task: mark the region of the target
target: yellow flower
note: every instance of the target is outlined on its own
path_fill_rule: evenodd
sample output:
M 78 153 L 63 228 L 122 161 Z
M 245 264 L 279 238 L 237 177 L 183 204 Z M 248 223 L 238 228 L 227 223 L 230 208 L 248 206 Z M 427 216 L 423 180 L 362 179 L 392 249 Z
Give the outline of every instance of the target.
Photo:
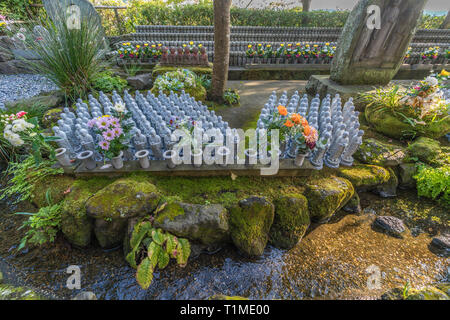
M 154 48 L 157 46 L 155 45 L 150 46 L 153 48 Z
M 328 46 L 331 44 L 327 42 L 325 45 Z
M 136 45 L 136 48 L 139 49 L 140 47 L 140 45 Z
M 288 44 L 288 47 L 291 47 L 292 45 L 293 44 Z
M 126 43 L 121 44 L 124 46 L 125 46 L 128 44 Z
M 3 26 L 7 23 L 4 22 L 0 22 L 0 26 Z
M 250 44 L 249 43 L 248 48 L 251 48 L 253 46 Z
M 295 44 L 298 46 L 300 46 L 300 43 Z
M 198 47 L 201 48 L 202 46 L 202 44 L 199 44 Z
M 311 46 L 309 45 L 308 43 L 306 46 L 307 48 Z
M 147 46 L 150 44 L 146 43 L 143 45 L 147 47 Z
M 334 49 L 336 49 L 336 46 L 331 47 Z
M 125 45 L 130 45 L 130 42 L 129 42 Z
M 192 45 L 195 43 L 191 41 L 189 44 Z
M 270 46 L 272 45 L 267 45 L 268 48 L 272 47 Z
M 450 72 L 449 72 L 444 69 L 443 69 L 439 75 L 441 76 L 445 76 L 446 77 L 450 75 Z
M 280 44 L 281 47 L 284 47 L 284 44 Z
M 186 47 L 188 45 L 184 44 L 183 43 L 183 47 Z
M 314 46 L 315 48 L 319 46 L 317 45 L 316 43 Z
M 259 47 L 263 46 L 261 45 L 263 44 L 258 44 Z
M 162 44 L 158 44 L 158 46 L 162 46 Z

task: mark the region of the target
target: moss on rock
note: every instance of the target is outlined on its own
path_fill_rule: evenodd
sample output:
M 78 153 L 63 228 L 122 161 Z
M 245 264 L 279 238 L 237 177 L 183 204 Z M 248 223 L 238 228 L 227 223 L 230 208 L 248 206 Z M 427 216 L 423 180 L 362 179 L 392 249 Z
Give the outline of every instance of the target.
M 362 209 L 361 208 L 359 195 L 356 191 L 353 196 L 347 203 L 343 208 L 343 210 L 350 213 L 357 214 L 361 213 Z
M 415 157 L 424 162 L 429 164 L 433 164 L 436 162 L 436 158 L 440 155 L 442 151 L 439 142 L 435 140 L 425 137 L 420 137 L 409 145 L 408 150 L 411 156 Z
M 301 240 L 310 224 L 310 220 L 308 208 L 308 201 L 303 195 L 297 194 L 290 194 L 279 198 L 274 201 L 275 211 L 274 221 L 270 231 L 270 243 L 277 247 L 285 249 L 289 249 L 293 247 Z
M 209 247 L 211 251 L 225 243 L 229 242 L 229 216 L 227 211 L 221 204 L 201 205 L 182 203 L 173 203 L 165 206 L 163 210 L 157 213 L 154 222 L 154 226 L 162 229 L 174 235 L 198 242 Z
M 93 220 L 87 216 L 85 205 L 88 199 L 92 197 L 95 193 L 111 181 L 106 179 L 96 178 L 97 179 L 83 180 L 77 180 L 73 185 L 63 204 L 62 209 L 61 228 L 64 235 L 69 242 L 80 247 L 84 247 L 90 244 L 93 227 Z
M 425 125 L 416 124 L 415 126 L 410 125 L 401 115 L 394 114 L 393 111 L 386 107 L 382 108 L 373 104 L 372 106 L 367 106 L 365 110 L 365 115 L 367 120 L 375 129 L 377 131 L 392 138 L 400 139 L 401 138 L 419 136 L 424 136 L 432 138 L 440 138 L 450 131 L 450 116 L 439 119 Z
M 24 287 L 15 287 L 10 285 L 0 284 L 0 300 L 43 300 L 45 299 L 32 290 Z
M 87 201 L 86 206 L 88 215 L 94 218 L 108 220 L 122 218 L 128 218 L 136 216 L 143 216 L 154 211 L 160 201 L 160 196 L 155 186 L 149 182 L 130 177 L 117 180 L 99 191 Z
M 41 121 L 43 126 L 46 128 L 51 128 L 61 117 L 61 113 L 63 113 L 63 109 L 61 108 L 54 108 L 46 111 L 43 116 Z
M 337 177 L 332 177 L 328 178 L 320 178 L 309 181 L 306 185 L 305 195 L 308 200 L 308 204 L 311 220 L 319 222 L 325 222 L 329 220 L 333 214 L 342 208 L 353 196 L 355 191 L 351 182 L 346 179 Z
M 53 204 L 57 203 L 63 200 L 65 196 L 65 192 L 71 187 L 75 180 L 75 179 L 69 176 L 65 175 L 52 175 L 39 180 L 35 183 L 33 187 L 33 191 L 31 195 L 32 202 L 39 208 L 44 207 L 49 205 L 46 199 L 46 194 L 48 190 Z
M 402 162 L 406 155 L 406 150 L 399 146 L 382 142 L 373 138 L 367 138 L 369 139 L 364 139 L 362 144 L 353 156 L 357 160 L 363 163 L 382 166 L 393 166 L 398 165 Z
M 230 209 L 230 231 L 233 242 L 241 251 L 250 256 L 259 256 L 263 254 L 265 248 L 269 238 L 269 232 L 274 219 L 274 206 L 264 198 L 253 196 L 252 197 L 239 201 L 238 205 Z
M 399 185 L 398 179 L 393 169 L 389 167 L 387 169 L 389 173 L 389 180 L 382 184 L 377 186 L 375 190 L 380 196 L 385 198 L 390 197 L 395 197 L 397 194 L 396 189 L 397 191 L 398 183 Z
M 449 295 L 448 297 L 445 293 L 438 289 L 434 287 L 426 287 L 426 288 L 419 290 L 413 289 L 409 290 L 406 300 L 450 300 Z
M 349 180 L 357 190 L 366 191 L 372 189 L 389 181 L 390 178 L 390 174 L 388 170 L 382 167 L 371 165 L 355 165 L 351 167 L 341 167 L 338 171 L 338 175 Z

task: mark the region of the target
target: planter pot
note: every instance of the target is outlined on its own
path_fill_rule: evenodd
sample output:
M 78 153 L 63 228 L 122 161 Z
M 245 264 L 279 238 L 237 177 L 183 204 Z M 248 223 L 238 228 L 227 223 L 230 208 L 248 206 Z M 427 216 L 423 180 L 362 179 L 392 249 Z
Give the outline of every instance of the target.
M 150 165 L 149 159 L 148 157 L 149 155 L 149 151 L 147 150 L 141 150 L 137 152 L 136 152 L 135 156 L 138 160 L 140 164 L 140 165 L 143 169 L 147 169 Z
M 295 158 L 297 153 L 297 143 L 296 143 L 293 141 L 291 141 L 287 154 L 290 158 Z
M 145 150 L 146 146 L 146 142 L 141 142 L 143 143 L 135 143 L 135 149 L 138 151 Z
M 63 148 L 59 148 L 55 150 L 55 156 L 57 160 L 62 167 L 67 167 L 71 166 L 71 163 L 68 154 L 67 149 Z
M 253 57 L 251 58 L 247 58 L 248 63 L 250 64 L 254 64 L 254 58 Z
M 307 155 L 306 153 L 300 153 L 295 156 L 294 164 L 299 167 L 301 167 L 302 166 Z
M 111 161 L 112 166 L 116 169 L 121 169 L 123 166 L 123 152 L 121 151 L 119 155 L 115 157 L 112 158 Z
M 305 58 L 301 56 L 299 59 L 299 63 L 301 64 L 305 64 Z
M 194 149 L 191 154 L 192 162 L 193 166 L 199 168 L 197 167 L 201 167 L 203 160 L 203 150 L 201 149 Z
M 258 154 L 257 150 L 253 149 L 247 149 L 243 152 L 245 153 L 245 157 L 246 161 L 245 160 L 246 165 L 255 164 L 257 163 Z
M 223 167 L 227 166 L 228 162 L 231 152 L 229 148 L 222 146 L 217 149 L 216 154 L 217 163 L 221 166 Z
M 282 58 L 276 58 L 276 64 L 281 64 L 282 62 Z
M 86 169 L 91 170 L 95 169 L 96 167 L 96 163 L 94 159 L 93 158 L 93 152 L 91 151 L 83 151 L 78 154 L 77 157 L 78 160 L 82 161 L 82 164 Z
M 172 169 L 176 167 L 176 165 L 174 161 L 174 159 L 176 156 L 176 152 L 173 150 L 168 150 L 164 152 L 163 157 L 167 164 L 167 167 L 170 169 Z

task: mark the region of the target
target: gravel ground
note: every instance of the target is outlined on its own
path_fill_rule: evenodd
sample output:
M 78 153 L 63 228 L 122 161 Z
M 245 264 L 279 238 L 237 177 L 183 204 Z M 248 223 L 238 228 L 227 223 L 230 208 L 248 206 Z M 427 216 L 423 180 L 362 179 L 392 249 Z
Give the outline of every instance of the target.
M 0 75 L 0 109 L 4 109 L 4 103 L 32 97 L 37 95 L 43 92 L 47 92 L 52 91 L 58 89 L 56 85 L 45 77 L 41 75 L 27 74 L 18 74 L 16 75 Z

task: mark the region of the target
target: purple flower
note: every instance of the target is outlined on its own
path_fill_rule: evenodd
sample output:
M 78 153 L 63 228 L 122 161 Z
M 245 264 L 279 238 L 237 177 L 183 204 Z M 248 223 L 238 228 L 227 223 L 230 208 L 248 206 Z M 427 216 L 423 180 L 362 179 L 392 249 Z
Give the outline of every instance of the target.
M 101 141 L 100 140 L 99 145 L 101 148 L 101 149 L 106 150 L 108 150 L 110 145 L 110 143 L 109 142 L 104 140 L 105 141 Z
M 119 127 L 115 127 L 117 128 L 113 128 L 112 131 L 114 132 L 114 136 L 117 137 L 119 137 L 123 132 L 123 130 Z
M 114 117 L 110 118 L 109 122 L 111 126 L 118 128 L 120 127 L 120 123 L 119 119 L 118 119 Z
M 87 124 L 89 128 L 93 128 L 96 124 L 97 120 L 96 119 L 93 119 L 89 120 Z
M 103 137 L 106 141 L 110 141 L 114 139 L 116 136 L 115 137 L 115 132 L 112 130 L 108 130 L 102 133 Z
M 108 117 L 103 117 L 99 119 L 98 119 L 96 123 L 99 129 L 108 129 L 110 125 L 110 121 L 109 121 Z

